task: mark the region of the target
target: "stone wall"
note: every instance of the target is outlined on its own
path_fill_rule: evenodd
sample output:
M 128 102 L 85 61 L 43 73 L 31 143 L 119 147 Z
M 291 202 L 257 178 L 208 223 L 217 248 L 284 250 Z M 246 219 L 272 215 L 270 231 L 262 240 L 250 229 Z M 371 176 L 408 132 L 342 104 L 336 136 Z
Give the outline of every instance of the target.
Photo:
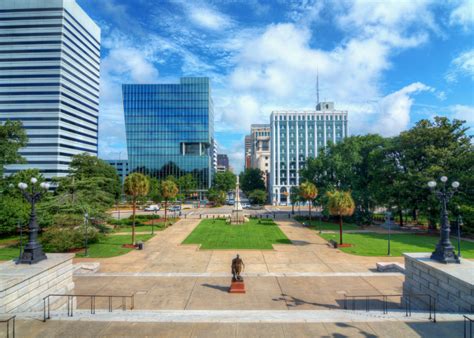
M 74 289 L 73 274 L 73 266 L 72 262 L 73 254 L 48 254 L 48 259 L 32 265 L 21 264 L 17 265 L 12 261 L 0 264 L 0 313 L 24 312 L 39 311 L 43 311 L 43 298 L 50 294 L 62 294 L 69 293 Z M 50 300 L 51 309 L 55 309 L 63 305 L 66 301 L 66 297 L 52 297 Z
M 421 294 L 429 294 L 436 299 L 436 307 L 437 311 L 472 313 L 474 312 L 474 262 L 462 259 L 460 264 L 445 264 L 434 261 L 430 259 L 431 253 L 410 253 L 405 255 L 405 281 L 403 285 L 403 291 L 404 295 L 416 293 Z M 428 297 L 416 297 L 412 299 L 412 305 L 416 308 L 427 310 Z

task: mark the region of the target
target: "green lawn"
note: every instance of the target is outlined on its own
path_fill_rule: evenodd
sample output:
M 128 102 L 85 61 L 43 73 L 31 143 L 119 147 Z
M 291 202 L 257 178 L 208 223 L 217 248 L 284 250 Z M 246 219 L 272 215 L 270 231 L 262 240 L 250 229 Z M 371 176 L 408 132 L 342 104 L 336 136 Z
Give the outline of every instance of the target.
M 15 246 L 10 246 L 6 247 L 0 248 L 0 261 L 6 261 L 18 258 L 19 254 L 19 247 Z
M 248 223 L 237 225 L 228 225 L 225 220 L 219 219 L 214 220 L 208 219 L 202 221 L 188 237 L 184 240 L 182 244 L 201 244 L 201 249 L 273 249 L 272 244 L 291 244 L 291 242 L 275 223 L 271 220 L 261 219 L 263 220 L 251 219 Z
M 363 256 L 387 256 L 387 251 L 388 235 L 384 234 L 368 233 L 347 233 L 343 235 L 343 242 L 352 244 L 352 247 L 340 248 L 343 252 Z M 432 252 L 436 244 L 439 240 L 439 236 L 433 236 L 410 234 L 391 234 L 391 256 L 402 256 L 402 253 L 409 252 Z M 474 242 L 461 241 L 461 253 L 464 258 L 474 258 Z M 324 233 L 319 235 L 327 240 L 333 239 L 339 242 L 339 234 L 332 234 Z M 452 243 L 456 248 L 457 253 L 457 242 L 455 238 L 451 238 Z
M 122 255 L 135 249 L 121 247 L 124 244 L 131 244 L 131 236 L 123 235 L 109 235 L 102 238 L 96 243 L 90 244 L 88 248 L 88 257 L 95 258 L 104 258 L 117 256 Z M 153 236 L 150 235 L 136 235 L 136 242 L 142 241 L 144 242 L 148 240 Z M 83 252 L 75 254 L 78 257 L 84 257 Z

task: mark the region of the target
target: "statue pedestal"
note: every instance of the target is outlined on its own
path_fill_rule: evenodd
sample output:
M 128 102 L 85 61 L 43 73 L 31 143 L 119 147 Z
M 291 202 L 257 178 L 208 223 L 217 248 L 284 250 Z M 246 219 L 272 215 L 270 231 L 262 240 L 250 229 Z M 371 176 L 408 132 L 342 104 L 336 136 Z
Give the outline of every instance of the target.
M 245 289 L 245 285 L 243 280 L 241 281 L 236 281 L 232 280 L 231 285 L 229 289 L 229 293 L 246 293 Z
M 241 224 L 245 223 L 249 221 L 249 219 L 244 215 L 243 210 L 233 210 L 231 215 L 230 218 L 230 224 Z

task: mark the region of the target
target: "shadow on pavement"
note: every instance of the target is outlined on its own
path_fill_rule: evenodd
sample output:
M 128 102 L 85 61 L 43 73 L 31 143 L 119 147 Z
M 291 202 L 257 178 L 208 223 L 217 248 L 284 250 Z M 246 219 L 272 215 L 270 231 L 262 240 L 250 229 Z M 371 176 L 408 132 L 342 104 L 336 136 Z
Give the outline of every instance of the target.
M 202 285 L 202 286 L 218 290 L 222 291 L 227 293 L 229 289 L 229 286 L 212 285 L 212 284 L 205 283 L 200 285 Z

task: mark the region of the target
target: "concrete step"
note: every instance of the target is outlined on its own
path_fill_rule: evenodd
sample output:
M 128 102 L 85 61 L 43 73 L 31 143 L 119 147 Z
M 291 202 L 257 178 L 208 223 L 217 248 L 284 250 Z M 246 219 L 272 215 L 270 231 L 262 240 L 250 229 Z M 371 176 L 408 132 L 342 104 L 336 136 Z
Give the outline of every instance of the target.
M 96 321 L 123 322 L 194 322 L 219 323 L 311 323 L 326 322 L 330 323 L 339 322 L 370 322 L 381 321 L 428 322 L 429 313 L 425 312 L 412 312 L 411 317 L 406 317 L 404 311 L 398 310 L 390 311 L 387 315 L 379 311 L 357 311 L 337 309 L 335 310 L 132 310 L 108 312 L 107 310 L 96 310 L 96 314 L 92 314 L 87 310 L 74 310 L 74 317 L 68 317 L 66 311 L 57 311 L 51 312 L 51 320 L 73 320 Z M 445 321 L 462 320 L 462 314 L 443 313 L 437 315 L 437 321 Z M 43 312 L 39 313 L 18 314 L 18 319 L 34 319 L 43 318 Z

